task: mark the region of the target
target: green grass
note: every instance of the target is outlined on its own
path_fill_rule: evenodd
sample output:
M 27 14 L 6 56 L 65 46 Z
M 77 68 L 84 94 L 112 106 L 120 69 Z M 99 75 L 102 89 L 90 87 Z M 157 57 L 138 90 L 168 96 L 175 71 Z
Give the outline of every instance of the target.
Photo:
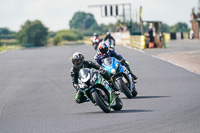
M 4 51 L 5 50 L 11 50 L 23 48 L 19 45 L 12 45 L 10 46 L 0 46 L 0 52 Z
M 22 48 L 18 43 L 16 39 L 1 39 L 0 42 L 1 46 L 0 44 L 0 52 L 7 50 L 11 50 L 18 49 Z

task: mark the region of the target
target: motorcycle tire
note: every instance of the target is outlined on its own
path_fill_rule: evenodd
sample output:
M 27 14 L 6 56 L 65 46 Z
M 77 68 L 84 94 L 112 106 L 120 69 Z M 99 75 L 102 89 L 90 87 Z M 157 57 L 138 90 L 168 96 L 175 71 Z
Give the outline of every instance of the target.
M 98 43 L 96 43 L 95 45 L 95 49 L 96 51 L 98 47 Z
M 137 93 L 135 86 L 133 89 L 132 96 L 135 97 L 137 96 L 138 92 Z
M 110 106 L 105 104 L 105 103 L 97 91 L 93 91 L 95 92 L 92 92 L 92 95 L 94 99 L 97 104 L 103 111 L 103 112 L 108 113 L 112 110 L 111 109 Z
M 120 98 L 116 98 L 116 105 L 112 107 L 114 109 L 112 110 L 118 111 L 122 109 L 123 105 L 123 104 Z
M 116 81 L 119 87 L 126 96 L 128 98 L 132 98 L 133 97 L 132 94 L 127 86 L 122 80 L 123 79 L 119 79 Z

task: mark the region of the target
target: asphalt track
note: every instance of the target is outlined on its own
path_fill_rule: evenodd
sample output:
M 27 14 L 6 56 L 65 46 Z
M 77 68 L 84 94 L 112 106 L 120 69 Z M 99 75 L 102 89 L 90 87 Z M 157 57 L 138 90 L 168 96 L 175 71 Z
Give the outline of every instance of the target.
M 123 102 L 123 107 L 121 111 L 107 113 L 103 113 L 98 106 L 94 106 L 89 102 L 82 104 L 78 104 L 74 103 L 75 91 L 72 86 L 70 74 L 71 62 L 70 58 L 74 52 L 79 51 L 83 53 L 87 59 L 93 59 L 95 52 L 91 45 L 78 45 L 74 46 L 46 47 L 11 51 L 0 54 L 0 133 L 89 133 L 101 133 L 105 132 L 110 133 L 182 133 L 200 133 L 200 75 L 187 71 L 187 70 L 144 53 L 121 46 L 116 46 L 116 51 L 121 54 L 130 62 L 131 68 L 139 78 L 137 83 L 138 97 L 131 99 L 127 99 L 122 93 L 120 96 Z

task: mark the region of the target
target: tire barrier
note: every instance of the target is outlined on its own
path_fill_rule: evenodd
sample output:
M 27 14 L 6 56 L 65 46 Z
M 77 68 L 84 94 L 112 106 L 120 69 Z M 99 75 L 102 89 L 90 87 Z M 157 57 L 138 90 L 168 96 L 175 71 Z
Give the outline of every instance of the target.
M 170 33 L 163 33 L 164 37 L 166 43 L 170 41 L 171 40 L 170 35 Z
M 146 35 L 130 35 L 129 32 L 117 32 L 115 33 L 116 43 L 117 45 L 124 44 L 128 46 L 140 49 L 143 49 L 148 48 L 148 39 Z M 165 39 L 160 39 L 160 43 L 156 47 L 162 48 L 166 48 L 166 43 L 167 43 L 171 40 L 177 40 L 184 39 L 188 39 L 188 35 L 190 35 L 186 32 L 178 32 L 176 33 L 163 33 L 164 37 L 163 38 Z
M 143 35 L 139 35 L 141 36 L 131 36 L 130 41 L 130 46 L 133 47 L 140 49 L 145 49 L 146 48 L 145 43 L 145 36 Z
M 178 32 L 174 33 L 170 33 L 170 40 L 177 40 L 184 39 L 188 39 L 189 33 L 187 32 Z
M 176 33 L 170 33 L 170 40 L 176 40 Z

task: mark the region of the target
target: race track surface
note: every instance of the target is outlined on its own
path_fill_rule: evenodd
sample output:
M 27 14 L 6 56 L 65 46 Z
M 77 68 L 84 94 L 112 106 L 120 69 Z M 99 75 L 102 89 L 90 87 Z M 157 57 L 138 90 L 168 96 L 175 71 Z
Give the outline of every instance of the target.
M 186 133 L 200 133 L 200 75 L 187 71 L 187 70 L 151 56 L 147 54 L 121 46 L 116 46 L 116 51 L 125 57 L 130 63 L 132 71 L 139 77 L 138 82 L 136 85 L 138 92 L 138 97 L 131 99 L 127 99 L 122 93 L 120 97 L 123 103 L 123 107 L 121 111 L 113 111 L 104 114 L 98 106 L 94 106 L 89 102 L 81 104 L 76 104 L 74 100 L 75 96 L 75 90 L 72 86 L 70 74 L 71 62 L 70 58 L 74 52 L 79 51 L 83 53 L 86 59 L 94 60 L 95 51 L 91 45 L 79 45 L 71 46 L 33 48 L 6 52 L 0 55 L 0 133 L 89 133 L 101 133 L 105 132 L 110 133 Z

